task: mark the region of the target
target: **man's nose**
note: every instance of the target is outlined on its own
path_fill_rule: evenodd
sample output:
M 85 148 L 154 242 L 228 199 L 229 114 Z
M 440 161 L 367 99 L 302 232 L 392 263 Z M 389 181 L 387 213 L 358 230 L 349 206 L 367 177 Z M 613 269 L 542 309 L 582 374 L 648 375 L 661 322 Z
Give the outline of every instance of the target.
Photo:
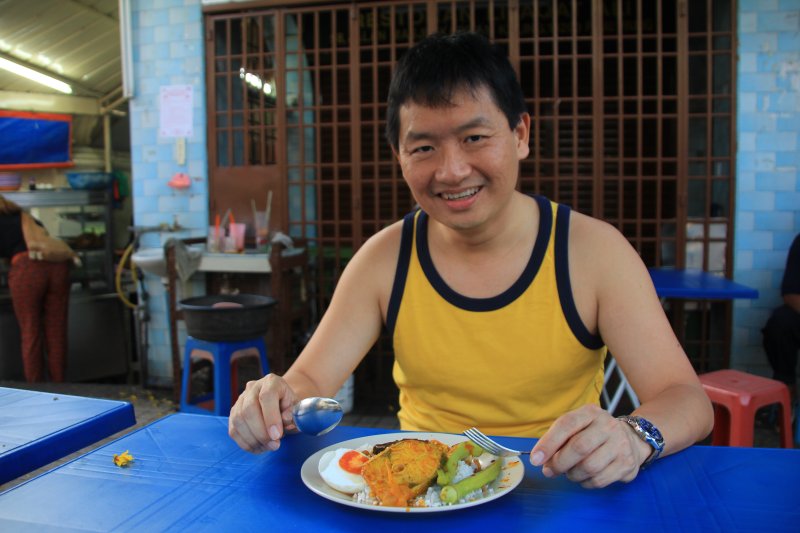
M 440 151 L 440 159 L 436 174 L 437 180 L 442 182 L 457 183 L 469 176 L 471 172 L 471 166 L 466 155 L 460 147 L 454 146 L 443 146 Z

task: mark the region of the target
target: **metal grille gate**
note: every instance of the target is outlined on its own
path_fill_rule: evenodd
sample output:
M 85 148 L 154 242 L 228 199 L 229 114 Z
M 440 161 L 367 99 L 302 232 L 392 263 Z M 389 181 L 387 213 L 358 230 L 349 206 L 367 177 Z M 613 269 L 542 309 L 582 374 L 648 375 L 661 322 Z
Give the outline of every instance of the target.
M 549 0 L 387 1 L 233 10 L 237 6 L 206 7 L 209 153 L 211 213 L 224 204 L 242 207 L 245 218 L 251 198 L 265 198 L 268 189 L 274 190 L 279 229 L 310 240 L 316 263 L 318 307 L 324 310 L 340 272 L 354 251 L 373 233 L 398 219 L 414 205 L 383 136 L 386 96 L 393 65 L 409 46 L 433 31 L 477 30 L 506 48 L 520 78 L 532 116 L 531 156 L 521 164 L 520 189 L 541 194 L 617 226 L 650 266 L 694 267 L 731 275 L 733 237 L 735 66 L 734 0 Z M 728 365 L 731 313 L 728 302 L 668 302 L 670 319 L 697 370 L 703 371 Z M 357 372 L 358 399 L 386 404 L 395 402 L 389 339 L 382 339 Z

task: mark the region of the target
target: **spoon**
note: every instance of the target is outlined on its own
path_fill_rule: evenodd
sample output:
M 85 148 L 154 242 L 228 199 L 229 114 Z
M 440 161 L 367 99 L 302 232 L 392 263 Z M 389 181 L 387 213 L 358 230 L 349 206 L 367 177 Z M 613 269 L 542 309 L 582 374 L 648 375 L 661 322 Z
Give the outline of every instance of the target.
M 343 416 L 343 411 L 341 406 L 335 399 L 320 397 L 309 397 L 298 402 L 293 406 L 292 411 L 294 422 L 299 431 L 314 436 L 320 436 L 332 430 L 341 420 Z

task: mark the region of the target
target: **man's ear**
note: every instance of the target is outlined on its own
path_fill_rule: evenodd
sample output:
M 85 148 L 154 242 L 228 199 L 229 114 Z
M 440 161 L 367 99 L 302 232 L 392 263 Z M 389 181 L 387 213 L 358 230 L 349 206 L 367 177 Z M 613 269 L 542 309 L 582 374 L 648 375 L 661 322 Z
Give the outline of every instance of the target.
M 527 112 L 521 114 L 519 121 L 515 127 L 514 132 L 517 137 L 517 152 L 519 160 L 525 159 L 529 154 L 530 152 L 529 140 L 530 136 L 530 116 Z

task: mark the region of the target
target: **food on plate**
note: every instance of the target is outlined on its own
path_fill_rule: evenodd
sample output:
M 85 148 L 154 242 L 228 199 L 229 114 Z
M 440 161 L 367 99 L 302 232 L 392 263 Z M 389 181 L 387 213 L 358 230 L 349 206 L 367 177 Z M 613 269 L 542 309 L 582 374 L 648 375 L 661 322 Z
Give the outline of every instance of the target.
M 452 504 L 464 498 L 470 493 L 474 491 L 479 490 L 485 485 L 494 481 L 499 475 L 502 469 L 502 460 L 498 457 L 486 468 L 454 484 L 449 484 L 443 487 L 440 493 L 440 497 L 443 502 Z
M 465 460 L 468 456 L 477 457 L 483 454 L 483 449 L 476 444 L 470 441 L 464 441 L 452 447 L 444 466 L 437 471 L 437 484 L 441 486 L 447 485 L 451 483 L 458 470 L 459 462 Z
M 321 458 L 319 464 L 319 473 L 326 484 L 339 491 L 349 494 L 353 494 L 364 489 L 365 481 L 360 473 L 363 466 L 370 458 L 358 451 L 345 448 L 339 448 L 334 451 L 326 452 Z
M 425 492 L 435 479 L 448 450 L 447 446 L 437 441 L 431 440 L 404 439 L 393 444 L 372 458 L 362 469 L 362 476 L 369 487 L 372 495 L 379 500 L 382 505 L 393 506 L 406 506 L 410 500 Z
M 318 468 L 323 481 L 335 490 L 352 495 L 353 501 L 364 504 L 397 507 L 439 507 L 461 502 L 476 500 L 493 493 L 493 482 L 498 479 L 503 468 L 503 459 L 486 453 L 480 446 L 466 440 L 450 447 L 436 440 L 403 439 L 376 445 L 370 450 L 356 450 L 341 448 L 324 453 L 319 461 Z

